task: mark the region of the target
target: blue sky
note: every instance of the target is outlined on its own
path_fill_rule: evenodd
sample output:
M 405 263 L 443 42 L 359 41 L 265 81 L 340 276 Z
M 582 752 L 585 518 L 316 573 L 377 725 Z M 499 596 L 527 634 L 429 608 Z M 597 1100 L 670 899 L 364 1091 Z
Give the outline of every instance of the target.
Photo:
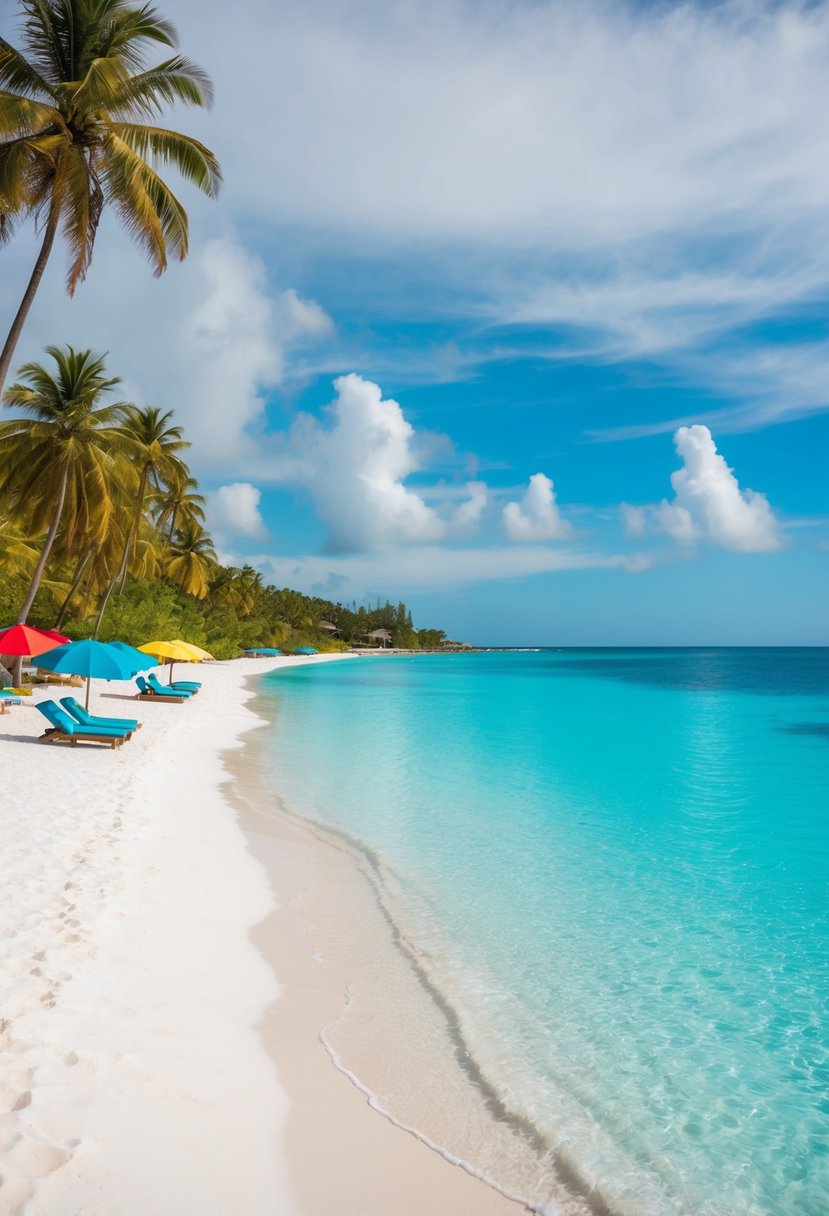
M 114 224 L 104 224 L 88 279 L 71 302 L 62 292 L 60 253 L 53 260 L 20 349 L 21 362 L 53 341 L 104 349 L 132 399 L 174 408 L 192 440 L 191 463 L 209 493 L 211 526 L 224 555 L 257 563 L 274 582 L 357 602 L 379 595 L 408 600 L 420 625 L 439 625 L 472 642 L 500 644 L 829 644 L 829 127 L 829 4 L 682 5 L 317 2 L 306 6 L 238 0 L 233 26 L 210 27 L 194 0 L 161 5 L 178 25 L 183 47 L 213 74 L 218 98 L 211 114 L 176 113 L 170 123 L 202 136 L 221 155 L 227 186 L 217 204 L 181 192 L 192 214 L 192 256 L 156 282 Z M 3 253 L 0 311 L 11 315 L 35 252 L 32 235 L 22 232 Z

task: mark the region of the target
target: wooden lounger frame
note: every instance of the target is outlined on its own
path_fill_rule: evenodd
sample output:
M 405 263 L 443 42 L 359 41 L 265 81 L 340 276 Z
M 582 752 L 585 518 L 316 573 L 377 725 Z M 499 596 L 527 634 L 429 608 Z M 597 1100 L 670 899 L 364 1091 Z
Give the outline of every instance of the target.
M 142 701 L 150 701 L 181 704 L 190 698 L 179 694 L 175 696 L 143 693 L 140 692 L 135 695 L 135 699 Z
M 80 742 L 98 743 L 105 744 L 114 749 L 119 746 L 131 736 L 123 736 L 97 735 L 85 733 L 81 735 L 69 734 L 56 728 L 47 731 L 37 739 L 39 743 L 69 743 L 73 746 Z

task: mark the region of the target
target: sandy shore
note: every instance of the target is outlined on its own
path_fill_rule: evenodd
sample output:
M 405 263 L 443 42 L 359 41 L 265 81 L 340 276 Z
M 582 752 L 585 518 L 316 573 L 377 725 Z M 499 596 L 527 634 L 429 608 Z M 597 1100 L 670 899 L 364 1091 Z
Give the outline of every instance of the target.
M 296 660 L 271 659 L 207 665 L 189 673 L 204 681 L 201 693 L 185 706 L 137 703 L 120 684 L 96 684 L 91 711 L 141 717 L 145 726 L 122 749 L 34 745 L 46 722 L 29 703 L 0 718 L 5 781 L 0 839 L 6 897 L 0 905 L 0 965 L 5 979 L 0 1026 L 0 1214 L 34 1216 L 285 1216 L 493 1216 L 521 1209 L 372 1110 L 364 1094 L 333 1064 L 319 1034 L 339 1018 L 348 992 L 347 953 L 325 968 L 309 927 L 307 897 L 320 884 L 320 854 L 299 827 L 256 819 L 260 777 L 248 761 L 235 763 L 231 805 L 227 754 L 259 721 L 247 706 L 247 677 Z M 326 890 L 354 873 L 345 863 L 337 875 L 328 868 Z M 377 921 L 368 914 L 358 933 L 377 934 Z

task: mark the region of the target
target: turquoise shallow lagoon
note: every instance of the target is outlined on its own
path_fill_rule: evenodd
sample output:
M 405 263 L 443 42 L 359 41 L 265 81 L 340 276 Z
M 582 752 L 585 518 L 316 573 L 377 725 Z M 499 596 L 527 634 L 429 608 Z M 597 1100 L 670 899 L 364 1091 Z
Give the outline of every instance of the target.
M 456 1017 L 471 1059 L 509 1111 L 535 1128 L 577 1190 L 590 1195 L 595 1209 L 632 1216 L 814 1216 L 829 1211 L 829 953 L 827 949 L 829 861 L 829 650 L 571 650 L 371 659 L 280 671 L 263 680 L 262 693 L 273 709 L 273 782 L 293 811 L 337 829 L 381 860 L 392 882 L 401 929 L 428 962 L 429 974 Z

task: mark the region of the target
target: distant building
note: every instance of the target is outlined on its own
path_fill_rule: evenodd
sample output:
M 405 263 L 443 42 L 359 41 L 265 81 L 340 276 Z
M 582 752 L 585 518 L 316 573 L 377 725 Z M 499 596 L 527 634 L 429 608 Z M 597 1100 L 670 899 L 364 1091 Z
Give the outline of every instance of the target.
M 383 647 L 390 645 L 393 639 L 390 631 L 384 628 L 381 628 L 370 632 L 365 635 L 369 640 L 376 642 L 380 642 Z
M 331 633 L 332 635 L 340 632 L 338 627 L 334 623 L 327 621 L 319 621 L 317 627 Z

